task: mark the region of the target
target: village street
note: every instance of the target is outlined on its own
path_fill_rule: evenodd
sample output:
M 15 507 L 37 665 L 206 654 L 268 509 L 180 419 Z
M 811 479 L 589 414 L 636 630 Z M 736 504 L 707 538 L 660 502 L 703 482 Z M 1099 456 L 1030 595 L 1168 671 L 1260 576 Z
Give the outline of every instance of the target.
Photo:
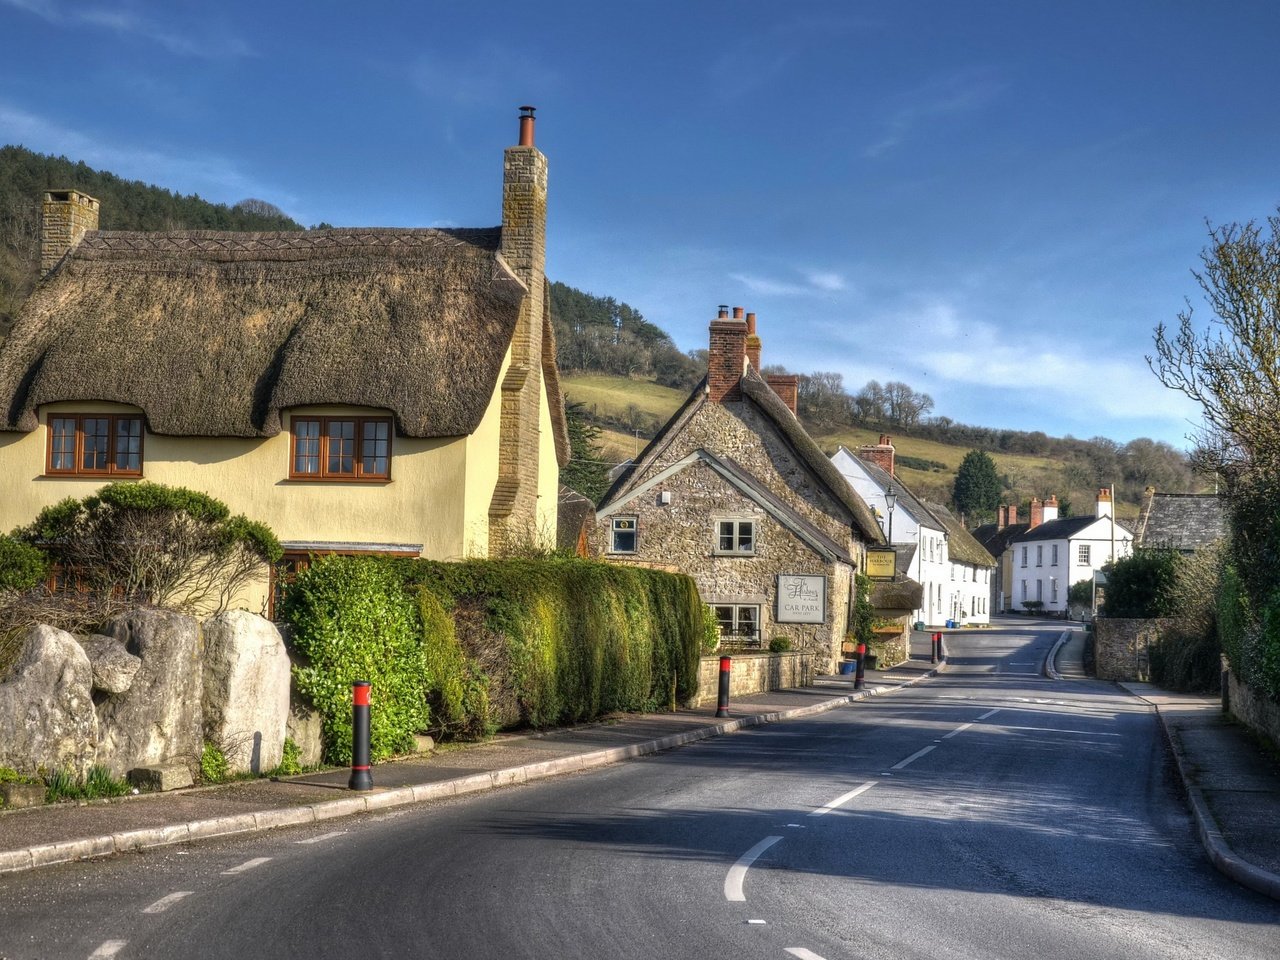
M 1039 668 L 1061 624 L 1007 619 L 1001 628 L 952 636 L 948 670 L 922 684 L 802 720 L 768 725 L 587 774 L 377 815 L 0 877 L 0 957 L 11 960 L 99 957 L 717 957 L 996 957 L 1273 958 L 1280 905 L 1231 884 L 1207 863 L 1171 773 L 1157 724 L 1147 705 L 1108 683 L 1042 680 Z

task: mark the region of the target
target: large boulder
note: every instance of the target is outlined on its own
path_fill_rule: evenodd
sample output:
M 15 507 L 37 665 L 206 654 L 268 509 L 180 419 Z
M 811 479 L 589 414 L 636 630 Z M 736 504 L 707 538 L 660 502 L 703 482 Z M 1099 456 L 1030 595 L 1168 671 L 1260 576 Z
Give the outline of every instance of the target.
M 124 643 L 125 649 L 142 661 L 126 692 L 107 696 L 98 706 L 99 742 L 98 761 L 119 778 L 135 767 L 151 767 L 180 760 L 193 768 L 198 765 L 202 746 L 202 642 L 198 624 L 193 618 L 166 610 L 135 610 L 112 619 L 102 633 Z
M 90 660 L 73 635 L 47 625 L 35 625 L 27 630 L 19 659 L 0 682 L 0 765 L 33 774 L 37 768 L 68 769 L 83 778 L 94 763 L 99 734 L 92 698 L 92 668 Z
M 222 749 L 230 771 L 259 773 L 280 766 L 290 704 L 290 664 L 280 632 L 270 621 L 245 611 L 225 611 L 204 622 L 203 715 L 204 738 Z
M 93 689 L 109 694 L 119 694 L 128 690 L 141 665 L 141 659 L 128 652 L 124 643 L 119 639 L 99 634 L 77 638 L 92 664 Z

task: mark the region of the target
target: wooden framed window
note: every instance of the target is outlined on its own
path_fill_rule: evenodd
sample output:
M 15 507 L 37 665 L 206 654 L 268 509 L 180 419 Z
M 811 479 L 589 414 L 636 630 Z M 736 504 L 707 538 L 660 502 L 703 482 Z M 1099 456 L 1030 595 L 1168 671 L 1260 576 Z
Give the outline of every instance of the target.
M 105 476 L 142 477 L 143 453 L 142 417 L 132 414 L 63 414 L 49 416 L 47 476 Z
M 756 646 L 760 644 L 760 628 L 759 607 L 755 605 L 720 604 L 713 606 L 721 637 L 726 642 L 741 646 Z
M 716 548 L 714 552 L 718 554 L 735 554 L 750 555 L 755 553 L 755 522 L 751 520 L 717 520 L 716 525 Z
M 1084 565 L 1089 565 L 1091 561 L 1091 550 L 1089 544 L 1080 544 L 1078 547 L 1078 563 Z
M 334 417 L 293 417 L 291 423 L 291 453 L 289 477 L 296 480 L 386 481 L 390 479 L 392 436 L 391 419 L 385 418 Z

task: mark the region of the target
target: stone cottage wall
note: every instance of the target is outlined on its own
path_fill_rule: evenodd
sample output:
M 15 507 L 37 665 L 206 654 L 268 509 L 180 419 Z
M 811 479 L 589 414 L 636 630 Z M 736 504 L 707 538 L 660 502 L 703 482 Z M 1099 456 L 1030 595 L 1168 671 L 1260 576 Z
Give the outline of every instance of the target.
M 1160 641 L 1164 631 L 1172 628 L 1177 621 L 1167 619 L 1098 618 L 1094 623 L 1096 674 L 1099 679 L 1127 681 L 1150 681 L 1150 649 Z
M 731 659 L 730 698 L 779 689 L 808 685 L 814 678 L 813 658 L 809 653 L 785 652 L 786 653 L 734 654 Z M 716 704 L 718 699 L 719 679 L 719 655 L 700 658 L 698 692 L 689 706 L 696 708 Z

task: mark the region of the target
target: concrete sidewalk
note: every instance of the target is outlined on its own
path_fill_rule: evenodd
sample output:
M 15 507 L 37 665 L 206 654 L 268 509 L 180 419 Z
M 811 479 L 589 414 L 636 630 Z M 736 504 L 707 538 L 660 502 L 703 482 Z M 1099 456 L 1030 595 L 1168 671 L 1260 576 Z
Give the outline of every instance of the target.
M 295 825 L 437 799 L 576 772 L 667 749 L 755 725 L 814 714 L 918 682 L 938 669 L 929 663 L 927 633 L 913 637 L 913 659 L 886 671 L 866 671 L 864 690 L 856 691 L 851 676 L 819 677 L 811 686 L 763 693 L 732 701 L 729 719 L 716 720 L 714 707 L 657 714 L 621 714 L 592 724 L 535 734 L 502 735 L 482 743 L 447 747 L 432 754 L 378 765 L 373 769 L 374 791 L 357 793 L 347 790 L 348 770 L 340 769 L 280 780 L 248 780 L 230 784 L 81 804 L 61 804 L 0 813 L 0 873 L 208 838 Z
M 1280 760 L 1242 725 L 1223 714 L 1220 697 L 1168 692 L 1148 683 L 1125 682 L 1118 685 L 1154 707 L 1186 793 L 1200 839 L 1211 861 L 1223 874 L 1256 891 L 1280 901 Z M 1085 678 L 1082 660 L 1085 634 L 1079 630 L 1065 632 L 1046 663 L 1046 674 L 1055 679 Z

